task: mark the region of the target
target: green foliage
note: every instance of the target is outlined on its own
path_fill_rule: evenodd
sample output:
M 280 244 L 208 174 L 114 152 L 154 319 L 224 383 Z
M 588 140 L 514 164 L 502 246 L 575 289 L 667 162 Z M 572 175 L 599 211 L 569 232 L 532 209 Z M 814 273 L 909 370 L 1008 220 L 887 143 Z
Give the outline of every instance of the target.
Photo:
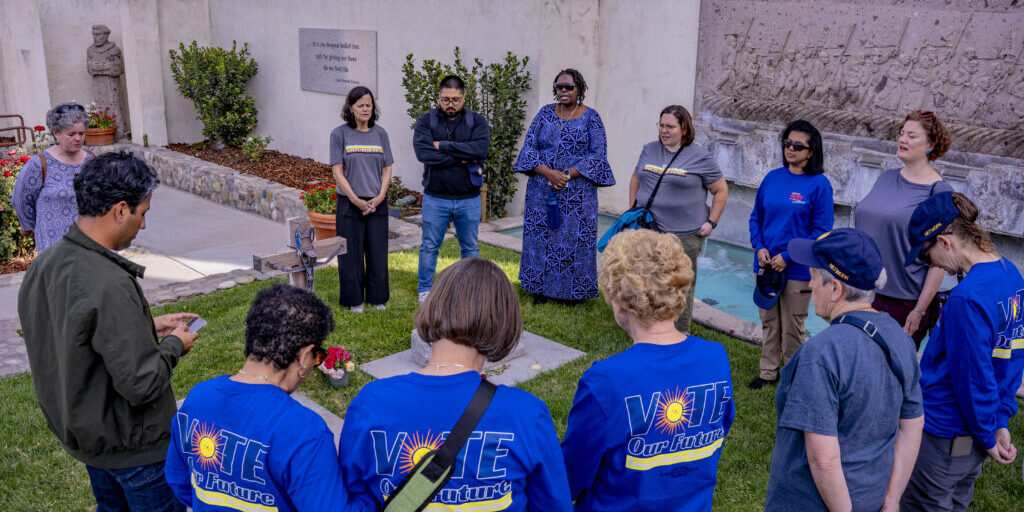
M 12 199 L 13 189 L 19 172 L 31 157 L 31 153 L 24 149 L 9 150 L 5 157 L 0 157 L 0 261 L 8 261 L 15 258 L 22 258 L 30 256 L 34 250 L 34 241 L 33 237 L 22 232 L 17 216 L 12 205 Z
M 257 125 L 257 114 L 255 101 L 245 90 L 247 82 L 257 73 L 257 63 L 249 55 L 247 43 L 239 51 L 234 40 L 231 51 L 217 47 L 199 47 L 195 41 L 187 48 L 179 42 L 179 52 L 170 49 L 171 70 L 180 93 L 186 98 L 192 101 L 199 114 L 198 118 L 204 123 L 203 136 L 237 147 L 242 143 L 246 135 Z
M 397 201 L 402 198 L 405 188 L 400 178 L 396 176 L 392 176 L 388 186 L 388 189 L 386 194 L 387 204 L 392 205 Z
M 241 150 L 248 160 L 255 162 L 259 162 L 272 139 L 271 137 L 249 136 L 242 145 Z
M 300 198 L 304 203 L 308 211 L 323 214 L 336 214 L 337 210 L 337 194 L 336 189 L 332 186 L 321 185 L 316 183 L 311 183 L 309 187 L 305 188 L 300 194 Z
M 466 82 L 466 107 L 481 114 L 488 121 L 491 137 L 491 146 L 486 164 L 487 204 L 489 218 L 504 216 L 508 204 L 516 192 L 517 184 L 513 169 L 518 152 L 517 145 L 525 129 L 524 125 L 526 101 L 523 96 L 530 87 L 531 73 L 526 69 L 530 57 L 521 58 L 508 51 L 503 62 L 485 64 L 479 59 L 474 59 L 472 67 L 467 67 L 462 59 L 460 48 L 454 47 L 454 64 L 442 63 L 433 59 L 424 60 L 418 71 L 412 54 L 408 54 L 402 68 L 403 72 L 402 84 L 406 91 L 405 98 L 409 105 L 407 113 L 415 120 L 437 105 L 439 81 L 448 74 L 457 74 Z

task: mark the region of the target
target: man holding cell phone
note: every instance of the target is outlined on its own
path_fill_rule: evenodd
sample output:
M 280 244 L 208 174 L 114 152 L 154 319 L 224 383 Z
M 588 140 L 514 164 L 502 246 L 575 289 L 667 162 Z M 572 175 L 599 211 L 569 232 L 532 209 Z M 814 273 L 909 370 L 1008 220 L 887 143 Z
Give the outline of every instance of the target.
M 73 181 L 79 216 L 65 236 L 31 263 L 19 292 L 18 307 L 37 398 L 48 425 L 69 454 L 86 465 L 99 510 L 164 511 L 185 511 L 167 484 L 163 473 L 176 402 L 169 382 L 178 360 L 192 349 L 197 335 L 184 321 L 199 318 L 190 312 L 153 317 L 138 281 L 145 269 L 114 252 L 128 247 L 144 224 L 157 179 L 145 162 L 124 152 L 104 154 L 86 163 Z

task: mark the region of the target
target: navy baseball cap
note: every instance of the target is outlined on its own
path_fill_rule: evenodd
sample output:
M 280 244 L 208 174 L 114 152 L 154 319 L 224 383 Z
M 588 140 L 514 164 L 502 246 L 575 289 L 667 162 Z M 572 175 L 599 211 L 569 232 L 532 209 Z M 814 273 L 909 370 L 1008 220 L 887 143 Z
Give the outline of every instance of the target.
M 916 261 L 925 242 L 936 237 L 944 231 L 953 222 L 960 213 L 953 200 L 952 192 L 946 191 L 932 195 L 917 206 L 911 216 L 908 227 L 908 236 L 911 247 L 904 264 L 909 265 Z
M 777 302 L 787 282 L 787 278 L 784 272 L 778 272 L 769 266 L 759 268 L 757 273 L 756 284 L 753 294 L 753 302 L 760 308 L 766 310 L 771 310 Z
M 873 239 L 862 231 L 851 228 L 840 228 L 825 233 L 815 240 L 803 239 L 792 239 L 788 245 L 788 252 L 791 260 L 799 264 L 826 270 L 841 281 L 853 287 L 863 290 L 873 290 L 883 267 L 879 251 Z

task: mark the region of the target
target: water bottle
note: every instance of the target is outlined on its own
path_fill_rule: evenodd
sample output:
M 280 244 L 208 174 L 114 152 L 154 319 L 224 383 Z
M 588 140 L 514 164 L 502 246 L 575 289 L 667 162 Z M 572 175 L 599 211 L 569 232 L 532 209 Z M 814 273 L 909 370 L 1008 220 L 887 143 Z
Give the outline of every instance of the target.
M 559 228 L 561 224 L 561 215 L 559 209 L 557 193 L 559 192 L 553 188 L 551 188 L 548 193 L 545 202 L 548 228 L 554 230 Z

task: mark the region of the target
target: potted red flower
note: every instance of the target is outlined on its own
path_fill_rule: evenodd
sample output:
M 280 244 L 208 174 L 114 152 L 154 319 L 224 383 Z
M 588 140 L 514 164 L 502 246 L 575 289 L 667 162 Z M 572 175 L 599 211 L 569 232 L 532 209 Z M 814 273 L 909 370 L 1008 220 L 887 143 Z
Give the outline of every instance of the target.
M 335 188 L 312 182 L 309 187 L 305 188 L 300 194 L 300 199 L 302 199 L 307 209 L 309 218 L 316 231 L 316 239 L 324 239 L 336 236 L 336 223 L 337 193 Z
M 101 108 L 94 103 L 88 106 L 89 127 L 86 130 L 86 145 L 93 146 L 108 145 L 114 143 L 117 127 L 117 115 L 110 113 L 110 107 Z
M 355 370 L 355 364 L 352 360 L 351 354 L 341 347 L 329 347 L 324 362 L 318 367 L 322 372 L 328 376 L 333 387 L 338 388 L 347 386 L 349 379 L 349 373 Z

